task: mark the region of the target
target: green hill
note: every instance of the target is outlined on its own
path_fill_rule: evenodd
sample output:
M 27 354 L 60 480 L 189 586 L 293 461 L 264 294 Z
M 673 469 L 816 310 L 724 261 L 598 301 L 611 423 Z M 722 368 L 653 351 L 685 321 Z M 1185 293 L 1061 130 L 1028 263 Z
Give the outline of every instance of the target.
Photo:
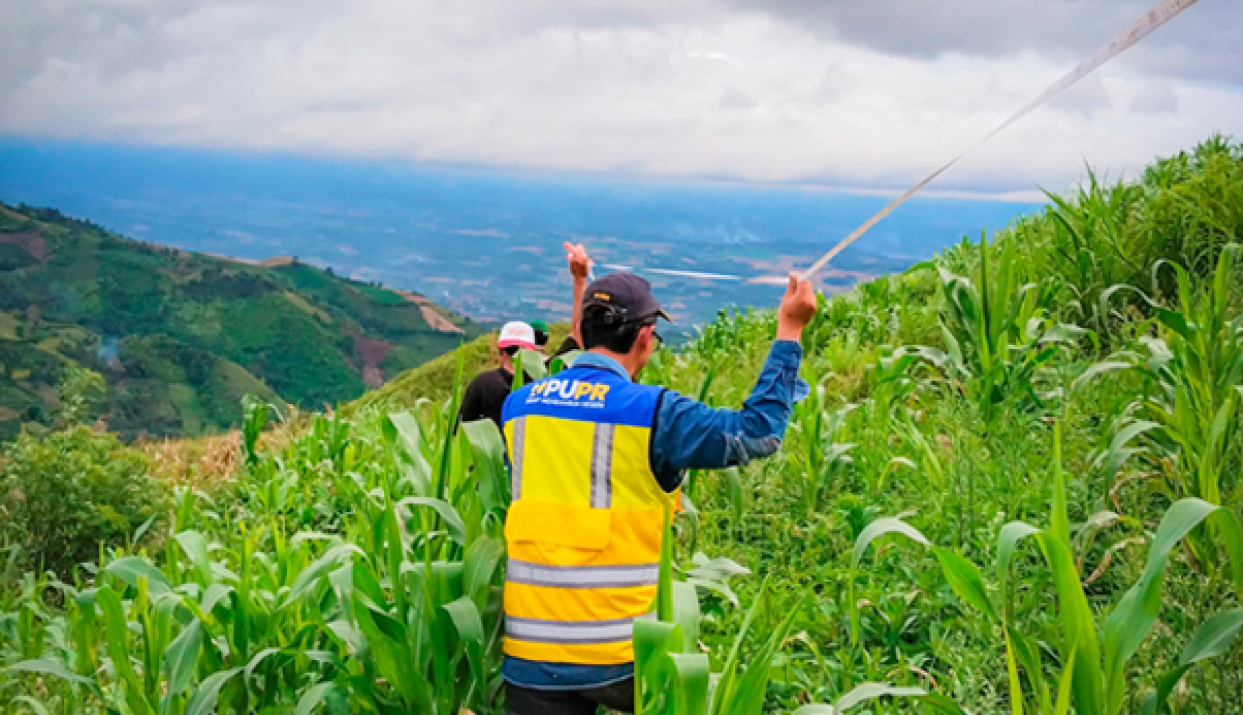
M 495 334 L 486 334 L 395 378 L 379 389 L 371 390 L 358 399 L 343 408 L 346 412 L 357 413 L 370 409 L 393 411 L 411 409 L 422 399 L 440 403 L 451 397 L 460 353 L 463 387 L 476 375 L 497 365 L 496 352 L 494 348 Z M 567 322 L 550 326 L 550 345 L 557 346 L 569 335 L 570 326 Z
M 813 388 L 792 414 L 778 453 L 733 469 L 689 472 L 661 564 L 655 619 L 635 625 L 638 692 L 680 694 L 644 711 L 689 715 L 713 713 L 1238 713 L 1243 676 L 1243 146 L 1218 139 L 1156 163 L 1130 182 L 1103 183 L 1090 176 L 1077 191 L 979 241 L 965 240 L 903 274 L 881 277 L 823 301 L 803 335 L 802 375 Z M 487 420 L 460 429 L 446 402 L 460 356 L 448 353 L 331 414 L 308 413 L 264 435 L 261 410 L 231 442 L 233 475 L 180 495 L 174 511 L 158 461 L 82 426 L 4 444 L 0 469 L 0 651 L 0 703 L 47 713 L 180 712 L 505 712 L 501 668 L 509 481 L 499 434 Z M 771 310 L 720 314 L 684 347 L 658 351 L 642 378 L 725 407 L 743 404 L 775 335 Z M 482 337 L 463 348 L 464 378 L 489 362 L 490 342 Z
M 108 386 L 95 414 L 124 437 L 197 435 L 225 429 L 240 419 L 240 398 L 248 392 L 313 408 L 348 401 L 480 334 L 481 328 L 417 295 L 347 279 L 288 258 L 252 264 L 125 239 L 90 223 L 64 217 L 57 210 L 0 205 L 0 439 L 12 438 L 24 425 L 35 432 L 54 423 L 60 404 L 59 387 L 72 367 L 81 366 L 102 374 Z

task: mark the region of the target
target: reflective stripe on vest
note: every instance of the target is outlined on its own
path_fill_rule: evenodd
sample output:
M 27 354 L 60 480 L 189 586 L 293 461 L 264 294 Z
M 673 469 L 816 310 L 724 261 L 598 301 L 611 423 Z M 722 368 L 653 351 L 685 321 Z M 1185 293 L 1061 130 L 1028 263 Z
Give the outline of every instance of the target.
M 521 498 L 522 486 L 523 454 L 525 443 L 525 417 L 521 417 L 514 420 L 512 436 L 509 441 L 514 445 L 512 451 L 511 474 L 511 500 L 515 501 Z
M 505 601 L 506 624 L 505 653 L 525 660 L 593 665 L 633 662 L 632 623 L 650 612 L 656 593 L 663 521 L 673 499 L 661 489 L 650 469 L 649 442 L 660 388 L 633 384 L 607 371 L 578 368 L 516 390 L 505 404 L 504 424 L 513 472 L 513 499 L 505 529 L 509 555 Z
M 559 622 L 507 617 L 506 628 L 509 637 L 537 643 L 560 644 L 578 644 L 587 645 L 604 644 L 630 640 L 633 630 L 634 621 L 647 616 L 641 616 L 636 618 L 627 618 L 608 621 L 584 622 Z
M 659 563 L 629 566 L 551 566 L 512 559 L 508 561 L 507 579 L 511 583 L 552 588 L 585 589 L 633 588 L 654 585 L 658 582 Z
M 614 426 L 610 424 L 596 424 L 594 429 L 591 468 L 591 507 L 598 509 L 607 509 L 611 506 L 612 452 L 614 441 Z

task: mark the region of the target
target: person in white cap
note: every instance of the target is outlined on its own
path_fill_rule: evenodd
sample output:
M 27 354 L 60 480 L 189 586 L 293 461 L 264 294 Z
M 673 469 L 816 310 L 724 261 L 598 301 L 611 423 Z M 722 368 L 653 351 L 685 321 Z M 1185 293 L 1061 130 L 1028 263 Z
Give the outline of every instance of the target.
M 515 370 L 514 361 L 519 349 L 536 350 L 534 329 L 525 322 L 513 321 L 503 326 L 497 340 L 499 355 L 499 367 L 479 374 L 472 380 L 464 395 L 460 412 L 460 421 L 464 423 L 484 419 L 491 419 L 500 430 L 502 409 L 505 401 L 511 392 Z

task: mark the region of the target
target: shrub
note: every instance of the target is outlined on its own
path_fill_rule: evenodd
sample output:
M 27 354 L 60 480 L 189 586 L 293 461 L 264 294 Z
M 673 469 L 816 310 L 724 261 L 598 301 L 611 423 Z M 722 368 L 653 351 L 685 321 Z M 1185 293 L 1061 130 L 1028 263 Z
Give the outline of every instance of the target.
M 149 476 L 149 460 L 141 451 L 124 446 L 115 436 L 95 433 L 81 426 L 37 438 L 24 433 L 7 449 L 0 467 L 0 497 L 6 501 L 10 519 L 7 536 L 20 548 L 28 565 L 50 569 L 64 576 L 75 564 L 98 559 L 100 544 L 124 544 L 137 529 L 154 516 L 156 523 L 164 519 L 171 503 L 168 486 Z

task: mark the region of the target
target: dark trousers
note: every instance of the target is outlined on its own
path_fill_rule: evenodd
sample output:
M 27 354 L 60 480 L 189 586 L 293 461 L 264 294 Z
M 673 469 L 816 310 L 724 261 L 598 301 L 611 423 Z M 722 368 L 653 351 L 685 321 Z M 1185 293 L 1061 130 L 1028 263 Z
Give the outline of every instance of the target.
M 509 715 L 595 715 L 599 706 L 625 713 L 634 713 L 634 679 L 628 679 L 618 683 L 590 689 L 569 691 L 544 691 L 525 688 L 506 683 L 507 704 L 506 711 Z

